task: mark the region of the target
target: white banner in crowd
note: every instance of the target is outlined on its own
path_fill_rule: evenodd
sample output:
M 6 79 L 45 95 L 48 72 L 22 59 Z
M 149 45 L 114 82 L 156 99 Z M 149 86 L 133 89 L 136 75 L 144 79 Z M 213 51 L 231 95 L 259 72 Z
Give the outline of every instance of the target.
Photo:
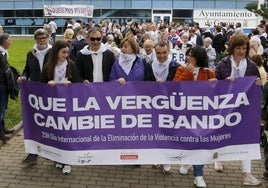
M 186 58 L 185 53 L 186 51 L 185 50 L 181 50 L 171 49 L 172 58 L 173 60 L 181 65 L 184 65 L 185 63 Z
M 93 6 L 89 5 L 44 5 L 44 16 L 47 17 L 81 17 L 92 18 L 93 16 Z

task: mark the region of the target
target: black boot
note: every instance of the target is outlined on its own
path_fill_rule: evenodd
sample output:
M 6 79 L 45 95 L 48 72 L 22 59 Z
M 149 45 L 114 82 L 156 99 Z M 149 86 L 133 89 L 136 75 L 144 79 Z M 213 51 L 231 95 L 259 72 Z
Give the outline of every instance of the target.
M 0 133 L 0 140 L 2 140 L 5 145 L 6 141 L 10 139 L 12 137 L 10 137 L 6 135 L 4 134 L 6 133 Z
M 5 131 L 4 129 L 5 134 L 13 134 L 15 130 L 13 129 L 6 129 L 5 127 Z

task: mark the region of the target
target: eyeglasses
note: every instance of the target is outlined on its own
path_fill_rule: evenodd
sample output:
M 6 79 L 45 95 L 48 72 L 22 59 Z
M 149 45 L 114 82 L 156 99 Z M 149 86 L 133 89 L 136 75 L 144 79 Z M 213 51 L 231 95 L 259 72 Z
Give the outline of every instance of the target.
M 97 38 L 93 37 L 90 37 L 90 41 L 101 41 L 102 38 L 100 37 L 95 37 Z
M 38 38 L 38 37 L 34 39 L 39 40 L 44 40 L 48 38 L 49 37 L 42 37 Z

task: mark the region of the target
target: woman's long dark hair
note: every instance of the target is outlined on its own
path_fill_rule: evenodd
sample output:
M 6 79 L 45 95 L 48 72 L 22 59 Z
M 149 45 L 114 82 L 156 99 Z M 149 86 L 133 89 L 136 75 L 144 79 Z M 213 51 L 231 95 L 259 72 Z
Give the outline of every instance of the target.
M 67 47 L 69 48 L 69 46 L 67 42 L 63 40 L 57 40 L 53 45 L 51 51 L 50 49 L 48 60 L 48 64 L 47 75 L 49 80 L 53 80 L 54 78 L 54 72 L 58 59 L 58 54 L 60 50 Z M 71 77 L 71 66 L 68 64 L 72 61 L 68 58 L 70 57 L 67 57 L 67 61 L 68 63 L 66 72 L 66 76 L 69 80 Z

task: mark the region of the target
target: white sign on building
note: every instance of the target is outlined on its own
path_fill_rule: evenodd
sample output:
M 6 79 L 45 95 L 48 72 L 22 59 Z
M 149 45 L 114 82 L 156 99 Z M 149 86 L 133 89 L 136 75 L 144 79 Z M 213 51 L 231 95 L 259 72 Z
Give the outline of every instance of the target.
M 93 16 L 93 6 L 89 5 L 44 5 L 44 16 L 47 17 L 81 17 L 92 18 Z
M 228 24 L 233 24 L 234 26 L 237 22 L 241 23 L 243 28 L 256 28 L 259 23 L 258 22 L 258 18 L 254 13 L 249 11 L 245 9 L 196 9 L 194 11 L 193 20 L 194 22 L 198 22 L 200 26 L 200 27 L 204 27 L 206 25 L 213 26 L 218 25 L 221 23 L 219 22 L 224 22 Z

